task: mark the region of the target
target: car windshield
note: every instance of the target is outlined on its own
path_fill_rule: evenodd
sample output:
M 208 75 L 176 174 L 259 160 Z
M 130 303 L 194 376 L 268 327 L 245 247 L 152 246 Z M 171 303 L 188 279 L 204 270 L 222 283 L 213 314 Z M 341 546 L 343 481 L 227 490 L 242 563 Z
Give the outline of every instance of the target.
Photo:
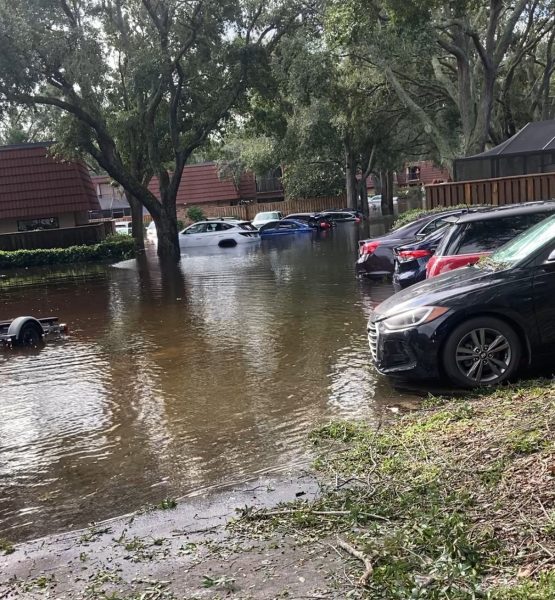
M 265 213 L 258 213 L 255 218 L 257 220 L 270 219 L 274 219 L 278 218 L 278 214 L 275 212 L 267 212 Z
M 503 246 L 489 257 L 489 260 L 497 264 L 505 264 L 512 265 L 526 258 L 551 240 L 555 238 L 555 215 L 542 221 L 524 232 Z

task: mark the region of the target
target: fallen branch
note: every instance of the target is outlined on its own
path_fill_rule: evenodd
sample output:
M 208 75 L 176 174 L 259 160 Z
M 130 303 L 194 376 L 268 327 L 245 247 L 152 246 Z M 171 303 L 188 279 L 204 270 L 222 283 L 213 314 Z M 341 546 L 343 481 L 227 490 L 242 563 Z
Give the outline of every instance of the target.
M 338 545 L 345 551 L 354 557 L 358 559 L 363 562 L 365 566 L 365 570 L 359 579 L 359 585 L 366 586 L 368 580 L 373 572 L 373 567 L 372 563 L 368 557 L 362 552 L 356 549 L 352 546 L 340 538 L 338 538 Z
M 248 516 L 260 518 L 290 515 L 299 513 L 303 513 L 308 515 L 325 516 L 347 516 L 353 513 L 352 511 L 344 510 L 329 510 L 325 511 L 315 510 L 291 509 L 267 511 L 262 510 L 254 513 Z M 391 521 L 388 518 L 378 515 L 370 513 L 361 512 L 360 515 L 370 518 L 387 522 Z

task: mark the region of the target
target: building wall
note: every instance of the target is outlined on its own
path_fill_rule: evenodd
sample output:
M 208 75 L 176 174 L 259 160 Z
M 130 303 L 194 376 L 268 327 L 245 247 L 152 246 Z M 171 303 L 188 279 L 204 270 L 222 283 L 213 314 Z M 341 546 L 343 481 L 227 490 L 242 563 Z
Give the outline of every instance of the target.
M 59 222 L 59 228 L 67 228 L 74 227 L 77 225 L 83 225 L 88 223 L 88 214 L 84 212 L 73 213 L 73 212 L 54 215 L 50 214 L 44 214 L 42 218 L 46 218 L 54 216 L 58 218 Z M 6 220 L 0 220 L 0 234 L 18 232 L 18 219 L 8 219 Z M 21 220 L 29 220 L 26 216 Z

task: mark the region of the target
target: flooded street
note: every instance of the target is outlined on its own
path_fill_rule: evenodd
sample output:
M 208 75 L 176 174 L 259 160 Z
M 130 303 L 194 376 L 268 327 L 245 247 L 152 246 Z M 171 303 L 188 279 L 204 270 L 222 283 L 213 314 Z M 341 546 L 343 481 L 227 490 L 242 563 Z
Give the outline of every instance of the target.
M 57 315 L 70 326 L 70 335 L 66 341 L 50 342 L 40 351 L 0 351 L 0 536 L 15 540 L 27 539 L 122 514 L 168 497 L 177 497 L 263 473 L 290 469 L 306 461 L 306 434 L 310 429 L 333 418 L 352 417 L 379 419 L 385 405 L 404 400 L 371 368 L 364 326 L 371 307 L 391 293 L 390 285 L 367 285 L 356 282 L 354 271 L 358 234 L 357 226 L 349 223 L 323 234 L 264 241 L 259 247 L 212 250 L 200 249 L 171 271 L 161 270 L 152 250 L 143 259 L 110 266 L 81 267 L 79 271 L 0 280 L 0 317 Z

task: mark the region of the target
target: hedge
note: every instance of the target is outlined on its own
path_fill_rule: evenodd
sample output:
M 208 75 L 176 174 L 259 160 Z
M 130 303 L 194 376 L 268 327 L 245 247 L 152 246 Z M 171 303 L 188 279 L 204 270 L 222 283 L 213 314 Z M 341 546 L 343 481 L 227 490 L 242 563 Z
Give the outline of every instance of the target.
M 134 240 L 130 236 L 118 235 L 108 237 L 105 241 L 92 245 L 81 245 L 64 248 L 6 251 L 0 251 L 0 268 L 15 268 L 50 265 L 110 260 L 115 261 L 124 260 L 134 257 L 135 253 Z

